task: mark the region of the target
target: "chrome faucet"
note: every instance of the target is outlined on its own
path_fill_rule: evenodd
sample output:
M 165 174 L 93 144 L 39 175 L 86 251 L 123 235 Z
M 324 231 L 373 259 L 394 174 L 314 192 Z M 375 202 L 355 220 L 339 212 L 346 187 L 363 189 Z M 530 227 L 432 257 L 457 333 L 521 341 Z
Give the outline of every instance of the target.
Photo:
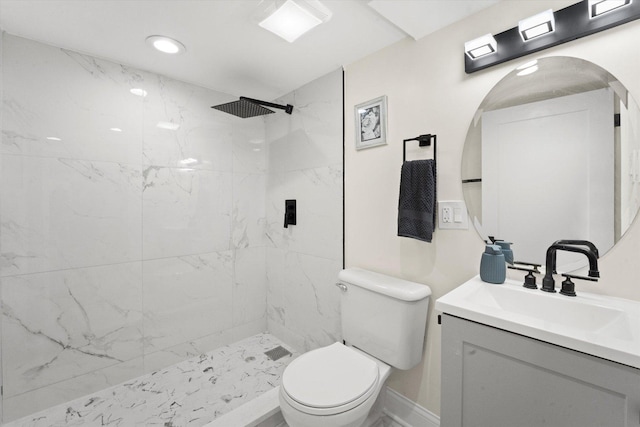
M 542 286 L 541 290 L 547 292 L 555 293 L 555 282 L 553 275 L 556 271 L 556 252 L 560 250 L 564 251 L 580 253 L 584 254 L 589 259 L 589 269 L 588 276 L 591 278 L 600 278 L 597 261 L 599 254 L 597 249 L 593 243 L 583 240 L 560 240 L 555 242 L 547 249 L 546 256 L 545 275 L 542 282 Z M 578 276 L 571 276 L 575 278 L 581 278 Z

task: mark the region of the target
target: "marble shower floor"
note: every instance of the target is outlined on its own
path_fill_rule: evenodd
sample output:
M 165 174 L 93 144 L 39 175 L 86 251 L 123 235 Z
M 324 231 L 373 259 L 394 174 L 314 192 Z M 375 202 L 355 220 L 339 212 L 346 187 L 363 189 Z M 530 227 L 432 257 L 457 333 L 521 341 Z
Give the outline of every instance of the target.
M 259 334 L 199 356 L 84 397 L 48 409 L 8 423 L 4 427 L 114 426 L 121 427 L 144 426 L 183 427 L 198 427 L 203 426 L 278 385 L 284 368 L 299 354 L 270 334 Z M 292 352 L 292 356 L 286 356 L 274 362 L 263 353 L 279 345 Z

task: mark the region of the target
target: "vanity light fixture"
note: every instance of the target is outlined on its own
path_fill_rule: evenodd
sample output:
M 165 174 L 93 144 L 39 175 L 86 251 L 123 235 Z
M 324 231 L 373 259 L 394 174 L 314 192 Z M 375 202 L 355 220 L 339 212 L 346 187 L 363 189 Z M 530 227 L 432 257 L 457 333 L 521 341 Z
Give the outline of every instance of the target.
M 465 43 L 465 53 L 473 60 L 497 52 L 497 43 L 494 37 L 490 33 Z
M 259 26 L 268 30 L 291 43 L 301 36 L 309 31 L 313 28 L 329 20 L 332 14 L 331 11 L 324 6 L 317 0 L 287 0 L 283 2 L 282 0 L 272 0 L 265 3 L 264 10 L 256 16 Z
M 146 42 L 152 47 L 157 50 L 164 53 L 171 54 L 178 54 L 182 53 L 186 51 L 186 47 L 180 42 L 174 39 L 165 36 L 157 35 L 153 35 L 146 38 Z
M 518 28 L 520 35 L 525 42 L 543 35 L 551 33 L 555 30 L 555 20 L 553 10 L 549 9 L 545 11 L 520 21 L 519 20 Z
M 640 0 L 582 0 L 567 7 L 555 11 L 549 10 L 520 21 L 519 25 L 493 35 L 496 41 L 495 53 L 474 57 L 470 56 L 465 46 L 464 56 L 465 70 L 468 74 L 555 46 L 597 33 L 640 19 Z
M 632 0 L 589 0 L 588 2 L 590 18 L 594 18 L 621 7 L 626 6 L 632 3 Z

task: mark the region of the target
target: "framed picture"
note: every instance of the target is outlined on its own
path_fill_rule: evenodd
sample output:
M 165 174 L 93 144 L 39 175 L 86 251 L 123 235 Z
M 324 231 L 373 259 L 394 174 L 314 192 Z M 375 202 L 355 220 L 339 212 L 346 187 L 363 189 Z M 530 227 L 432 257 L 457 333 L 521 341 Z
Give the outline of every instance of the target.
M 355 106 L 355 126 L 356 148 L 357 150 L 386 144 L 386 136 L 387 96 L 380 97 Z

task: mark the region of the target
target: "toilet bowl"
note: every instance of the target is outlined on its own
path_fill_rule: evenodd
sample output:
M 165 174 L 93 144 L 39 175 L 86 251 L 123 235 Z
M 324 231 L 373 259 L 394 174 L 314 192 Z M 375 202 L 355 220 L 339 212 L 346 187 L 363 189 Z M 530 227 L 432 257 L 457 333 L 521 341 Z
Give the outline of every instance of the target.
M 339 342 L 305 353 L 293 361 L 285 368 L 280 386 L 279 399 L 282 414 L 289 427 L 360 427 L 365 421 L 391 371 L 391 367 L 406 370 L 415 367 L 422 358 L 425 328 L 431 291 L 428 286 L 358 268 L 351 268 L 340 271 L 336 285 L 340 292 L 341 331 L 345 344 Z
M 284 372 L 280 389 L 280 405 L 283 415 L 290 427 L 359 427 L 365 421 L 383 386 L 391 371 L 390 366 L 354 348 L 338 343 L 305 353 L 291 363 Z

